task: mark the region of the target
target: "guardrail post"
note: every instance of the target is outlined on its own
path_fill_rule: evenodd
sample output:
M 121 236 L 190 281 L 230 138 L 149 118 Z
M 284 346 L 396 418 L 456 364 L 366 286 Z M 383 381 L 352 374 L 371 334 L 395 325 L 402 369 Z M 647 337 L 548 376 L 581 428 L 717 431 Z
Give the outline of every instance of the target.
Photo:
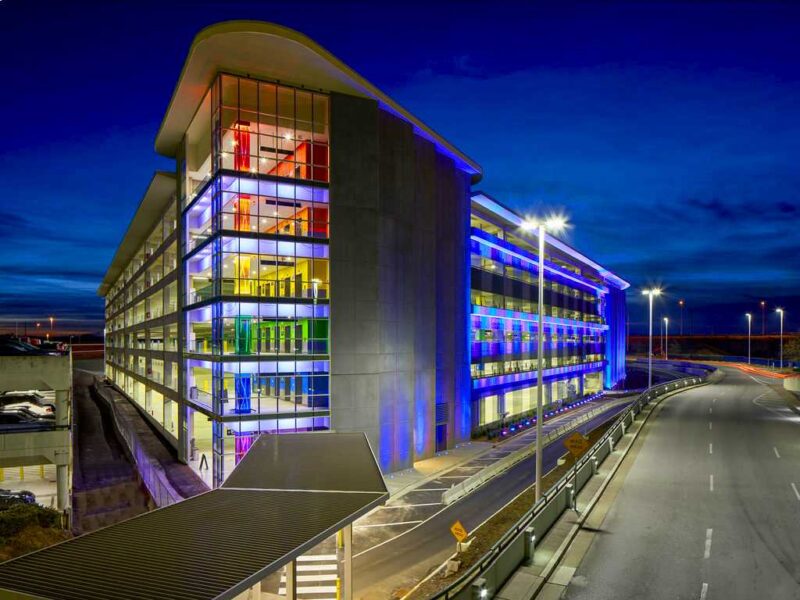
M 577 512 L 576 505 L 576 496 L 575 487 L 573 483 L 567 483 L 566 487 L 568 499 L 568 504 L 570 509 Z
M 489 598 L 489 592 L 486 586 L 486 580 L 483 578 L 477 578 L 473 583 L 471 587 L 472 589 L 472 600 L 483 600 Z
M 626 427 L 624 417 L 623 419 L 620 423 L 623 437 L 626 433 Z
M 592 457 L 593 471 L 593 475 L 597 475 L 599 468 L 599 461 L 596 455 L 593 455 Z
M 536 538 L 534 526 L 530 526 L 525 529 L 524 538 L 524 546 L 525 550 L 524 556 L 526 564 L 530 566 L 534 565 L 534 557 Z

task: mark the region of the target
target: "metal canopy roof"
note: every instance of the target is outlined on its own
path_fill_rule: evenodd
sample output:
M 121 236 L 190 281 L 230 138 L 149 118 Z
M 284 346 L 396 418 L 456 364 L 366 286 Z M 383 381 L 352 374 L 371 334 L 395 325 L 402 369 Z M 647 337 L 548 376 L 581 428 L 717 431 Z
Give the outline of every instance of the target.
M 257 439 L 244 458 L 223 484 L 222 488 L 291 489 L 386 493 L 386 487 L 381 473 L 373 457 L 372 451 L 363 433 L 336 433 L 310 435 L 298 434 L 264 435 Z
M 61 600 L 139 600 L 165 597 L 176 600 L 227 599 L 237 596 L 384 501 L 389 497 L 368 443 L 364 434 L 305 433 L 261 437 L 239 464 L 224 487 L 19 558 L 0 565 L 0 589 L 17 594 L 13 597 Z M 259 487 L 268 483 L 279 487 L 273 490 Z M 315 489 L 300 489 L 306 485 L 327 486 Z M 278 475 L 266 471 L 279 466 Z M 234 477 L 238 487 L 230 487 Z M 321 477 L 322 469 L 331 472 Z M 350 489 L 339 490 L 342 484 Z
M 142 246 L 152 231 L 156 222 L 160 219 L 170 200 L 176 191 L 176 177 L 174 173 L 162 171 L 157 171 L 152 178 L 135 214 L 117 250 L 97 292 L 99 296 L 105 296 L 131 260 Z
M 320 89 L 375 99 L 382 108 L 410 123 L 418 134 L 434 143 L 441 152 L 451 157 L 461 169 L 470 174 L 474 183 L 481 179 L 482 171 L 479 165 L 328 51 L 306 36 L 292 29 L 263 21 L 236 20 L 218 23 L 203 29 L 194 39 L 157 136 L 155 146 L 157 152 L 170 157 L 175 156 L 178 146 L 214 77 L 219 71 L 279 81 L 312 89 Z

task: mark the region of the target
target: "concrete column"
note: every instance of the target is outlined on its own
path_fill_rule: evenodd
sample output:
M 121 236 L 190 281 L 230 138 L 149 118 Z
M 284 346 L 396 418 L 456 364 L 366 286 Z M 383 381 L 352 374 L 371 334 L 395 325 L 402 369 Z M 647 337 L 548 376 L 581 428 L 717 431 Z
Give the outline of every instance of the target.
M 55 394 L 56 416 L 56 426 L 68 426 L 70 423 L 69 402 L 70 390 L 56 390 Z
M 353 571 L 352 567 L 353 551 L 352 532 L 353 528 L 352 524 L 348 524 L 343 530 L 344 544 L 344 583 L 342 589 L 342 596 L 343 600 L 353 600 Z
M 57 476 L 57 506 L 58 510 L 63 512 L 69 508 L 69 468 L 67 464 L 60 464 L 56 466 Z

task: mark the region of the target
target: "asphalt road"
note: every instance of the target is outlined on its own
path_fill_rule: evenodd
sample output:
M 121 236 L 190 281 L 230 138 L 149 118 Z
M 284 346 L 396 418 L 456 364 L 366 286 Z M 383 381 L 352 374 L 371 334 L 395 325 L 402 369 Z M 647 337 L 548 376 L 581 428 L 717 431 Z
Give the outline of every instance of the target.
M 789 408 L 776 392 L 753 377 L 731 368 L 725 368 L 726 377 L 719 383 L 684 392 L 664 400 L 660 414 L 655 419 L 617 497 L 563 596 L 571 600 L 682 599 L 800 599 L 800 416 Z
M 394 575 L 429 561 L 438 555 L 446 555 L 455 551 L 455 543 L 449 531 L 450 526 L 458 518 L 469 531 L 473 529 L 534 482 L 535 478 L 535 456 L 530 456 L 474 493 L 439 511 L 400 536 L 356 555 L 354 559 L 354 587 L 359 597 L 368 588 L 390 580 Z M 543 471 L 547 472 L 556 466 L 557 459 L 565 453 L 561 438 L 546 447 L 543 453 Z M 626 407 L 627 403 L 613 407 L 579 428 L 586 432 L 612 418 Z M 429 501 L 441 499 L 441 491 L 437 491 L 435 498 L 414 498 L 414 503 L 424 499 Z M 411 502 L 411 498 L 405 497 L 404 502 Z

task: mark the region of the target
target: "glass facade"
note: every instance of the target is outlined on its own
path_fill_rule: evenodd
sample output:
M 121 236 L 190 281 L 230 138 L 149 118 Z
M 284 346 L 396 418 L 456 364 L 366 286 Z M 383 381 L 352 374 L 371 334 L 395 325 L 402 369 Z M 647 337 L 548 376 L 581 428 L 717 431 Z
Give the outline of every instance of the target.
M 506 219 L 507 209 L 498 206 L 497 214 L 473 201 L 470 247 L 471 340 L 470 345 L 474 429 L 498 425 L 502 422 L 530 416 L 536 408 L 537 383 L 538 289 L 538 241 Z M 606 297 L 609 289 L 601 274 L 567 253 L 546 244 L 544 302 L 544 331 L 543 380 L 545 412 L 555 410 L 601 392 L 604 386 L 603 373 L 607 364 L 607 348 Z
M 179 303 L 177 219 L 176 199 L 173 193 L 166 208 L 106 295 L 106 332 L 105 343 L 106 373 L 139 407 L 163 434 L 177 444 L 178 435 L 179 387 L 179 365 L 180 359 L 178 337 Z
M 325 429 L 329 428 L 329 291 L 328 96 L 223 74 L 215 80 L 187 133 L 182 179 L 186 190 L 182 220 L 184 355 L 185 391 L 191 410 L 190 461 L 213 486 L 219 485 L 258 433 Z M 211 458 L 210 474 L 199 468 L 203 454 Z M 207 415 L 207 420 L 193 417 L 198 412 Z

